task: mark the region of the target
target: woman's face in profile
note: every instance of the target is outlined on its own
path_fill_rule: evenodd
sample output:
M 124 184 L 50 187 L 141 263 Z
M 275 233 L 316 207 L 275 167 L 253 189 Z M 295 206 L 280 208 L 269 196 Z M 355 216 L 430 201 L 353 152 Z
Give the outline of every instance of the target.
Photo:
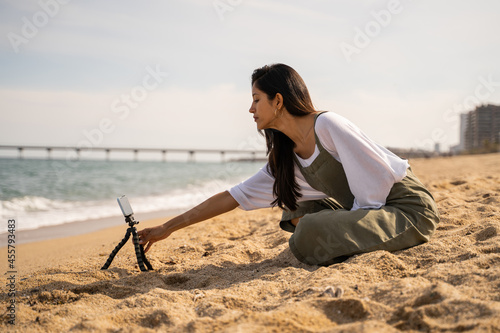
M 258 130 L 266 129 L 272 127 L 273 123 L 276 118 L 275 109 L 272 104 L 272 101 L 268 99 L 267 94 L 259 89 L 254 84 L 252 87 L 252 103 L 249 112 L 253 114 L 254 121 L 256 122 Z

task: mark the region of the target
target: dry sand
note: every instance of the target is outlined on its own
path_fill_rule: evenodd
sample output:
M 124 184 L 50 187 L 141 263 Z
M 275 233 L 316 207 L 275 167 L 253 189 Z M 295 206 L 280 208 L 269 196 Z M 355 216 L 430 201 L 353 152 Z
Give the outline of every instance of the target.
M 167 240 L 156 244 L 148 254 L 155 271 L 142 273 L 138 270 L 131 241 L 125 245 L 107 271 L 100 270 L 108 255 L 126 231 L 125 225 L 81 236 L 17 246 L 16 326 L 7 325 L 7 311 L 2 316 L 0 331 L 12 330 L 22 332 L 60 332 L 64 331 L 129 332 L 183 331 L 194 332 L 372 332 L 422 331 L 443 332 L 465 331 L 478 332 L 500 332 L 500 154 L 459 157 L 410 160 L 413 170 L 435 196 L 443 219 L 431 242 L 416 247 L 391 253 L 380 251 L 355 256 L 342 263 L 326 267 L 308 266 L 300 263 L 292 256 L 287 243 L 289 234 L 278 228 L 279 210 L 265 210 L 246 212 L 237 210 L 180 231 Z M 4 312 L 10 300 L 5 289 L 8 276 L 3 274 L 1 301 Z M 7 254 L 4 247 L 1 252 L 2 270 L 6 271 Z M 140 222 L 140 228 L 161 223 L 157 221 Z

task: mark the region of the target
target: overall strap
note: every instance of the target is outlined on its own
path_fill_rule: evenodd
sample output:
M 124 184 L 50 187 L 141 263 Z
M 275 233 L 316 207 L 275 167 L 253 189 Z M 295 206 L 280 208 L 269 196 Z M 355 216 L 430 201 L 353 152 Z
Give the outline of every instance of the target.
M 321 111 L 315 115 L 313 129 L 315 137 L 315 142 L 318 147 L 320 154 L 320 155 L 329 154 L 326 150 L 322 145 L 316 133 L 315 126 L 318 116 L 324 113 L 329 111 Z M 302 171 L 303 168 L 297 157 L 297 156 L 294 152 L 293 157 L 295 163 L 299 168 Z
M 320 152 L 325 151 L 325 149 L 322 145 L 316 133 L 315 126 L 318 116 L 329 111 L 321 111 L 315 115 L 314 124 L 314 128 L 313 126 L 315 138 L 316 144 L 317 145 Z

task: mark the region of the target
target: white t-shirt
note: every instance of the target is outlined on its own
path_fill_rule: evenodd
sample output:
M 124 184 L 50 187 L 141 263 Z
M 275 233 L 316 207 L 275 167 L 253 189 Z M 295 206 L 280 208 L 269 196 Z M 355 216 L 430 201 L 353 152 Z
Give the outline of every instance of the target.
M 385 148 L 379 145 L 366 136 L 362 131 L 347 119 L 332 112 L 326 112 L 318 116 L 315 126 L 315 131 L 320 142 L 327 152 L 331 154 L 343 166 L 350 189 L 355 198 L 352 209 L 377 209 L 384 205 L 387 197 L 393 185 L 403 179 L 406 175 L 406 170 L 409 166 L 407 161 L 400 158 Z M 271 203 L 275 198 L 273 194 L 274 177 L 270 174 L 267 164 L 253 176 L 230 189 L 229 192 L 239 204 L 241 209 L 248 210 L 271 207 Z M 327 198 L 326 194 L 311 187 L 306 181 L 299 168 L 295 165 L 295 176 L 302 195 L 297 201 L 315 200 Z M 302 159 L 296 155 L 302 166 L 309 166 L 319 154 L 319 150 L 316 145 L 314 154 L 309 159 Z

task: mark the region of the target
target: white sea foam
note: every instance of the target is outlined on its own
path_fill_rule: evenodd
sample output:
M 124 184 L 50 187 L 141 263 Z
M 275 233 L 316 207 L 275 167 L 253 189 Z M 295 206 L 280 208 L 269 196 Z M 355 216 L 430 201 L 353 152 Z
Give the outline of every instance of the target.
M 18 224 L 16 230 L 36 229 L 41 227 L 85 220 L 121 216 L 121 212 L 115 198 L 123 194 L 127 195 L 135 214 L 153 212 L 167 210 L 184 210 L 192 207 L 206 199 L 212 195 L 229 188 L 233 184 L 214 180 L 197 186 L 192 186 L 182 189 L 177 189 L 165 194 L 139 197 L 130 196 L 125 193 L 117 193 L 115 197 L 111 197 L 107 200 L 91 201 L 75 201 L 53 200 L 42 197 L 28 196 L 12 199 L 0 202 L 0 216 L 3 221 L 14 217 Z M 7 232 L 7 223 L 0 224 L 0 233 Z
M 260 168 L 259 164 L 248 162 L 222 163 L 180 163 L 97 161 L 82 161 L 77 164 L 60 168 L 61 161 L 52 160 L 28 160 L 0 159 L 0 218 L 3 222 L 15 217 L 17 223 L 16 230 L 36 229 L 45 226 L 110 217 L 122 218 L 121 212 L 115 198 L 127 194 L 137 219 L 141 219 L 141 213 L 168 211 L 176 212 L 186 210 L 198 204 L 212 195 L 225 190 L 255 173 Z M 0 233 L 7 232 L 7 223 L 0 223 Z

